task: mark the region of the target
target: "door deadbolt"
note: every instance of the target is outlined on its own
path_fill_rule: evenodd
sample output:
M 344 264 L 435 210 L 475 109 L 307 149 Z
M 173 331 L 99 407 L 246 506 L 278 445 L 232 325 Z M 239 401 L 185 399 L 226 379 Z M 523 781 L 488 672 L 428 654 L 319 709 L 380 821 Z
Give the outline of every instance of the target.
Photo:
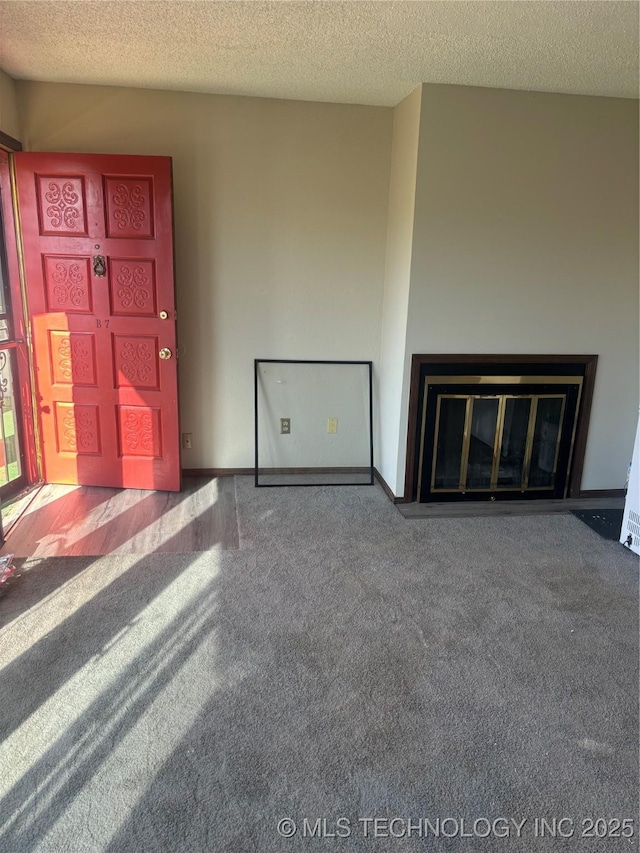
M 159 351 L 159 357 L 164 360 L 167 360 L 172 358 L 172 352 L 169 348 L 165 347 Z

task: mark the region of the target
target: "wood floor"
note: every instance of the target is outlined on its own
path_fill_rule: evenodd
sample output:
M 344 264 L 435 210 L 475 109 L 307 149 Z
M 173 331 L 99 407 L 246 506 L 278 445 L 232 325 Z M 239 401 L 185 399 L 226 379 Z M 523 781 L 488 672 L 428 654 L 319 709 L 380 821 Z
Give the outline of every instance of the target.
M 196 552 L 214 549 L 229 550 L 239 548 L 234 477 L 194 478 L 183 480 L 183 492 L 177 493 L 74 486 L 44 485 L 29 504 L 19 521 L 8 531 L 6 542 L 0 553 L 13 553 L 18 557 L 83 556 L 147 554 L 155 552 L 176 553 Z

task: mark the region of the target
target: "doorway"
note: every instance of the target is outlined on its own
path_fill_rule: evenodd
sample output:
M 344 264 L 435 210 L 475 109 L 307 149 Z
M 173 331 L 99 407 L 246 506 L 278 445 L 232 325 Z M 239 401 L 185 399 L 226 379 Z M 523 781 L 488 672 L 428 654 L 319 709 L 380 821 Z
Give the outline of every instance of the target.
M 0 150 L 0 502 L 4 506 L 38 478 L 35 460 L 31 410 L 32 406 L 28 351 L 19 278 L 12 201 L 9 156 L 7 152 Z

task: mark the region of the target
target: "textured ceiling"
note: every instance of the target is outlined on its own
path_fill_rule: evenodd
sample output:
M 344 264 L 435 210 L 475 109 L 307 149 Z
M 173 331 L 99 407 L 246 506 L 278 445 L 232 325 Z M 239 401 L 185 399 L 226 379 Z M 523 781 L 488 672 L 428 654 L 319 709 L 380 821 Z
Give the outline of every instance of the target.
M 226 2 L 191 0 L 130 0 L 90 2 L 0 0 L 0 66 L 16 79 L 142 87 L 294 99 L 386 105 L 395 105 L 421 81 L 623 97 L 638 97 L 639 4 L 614 0 L 530 2 L 526 0 L 457 2 L 324 1 L 306 2 Z

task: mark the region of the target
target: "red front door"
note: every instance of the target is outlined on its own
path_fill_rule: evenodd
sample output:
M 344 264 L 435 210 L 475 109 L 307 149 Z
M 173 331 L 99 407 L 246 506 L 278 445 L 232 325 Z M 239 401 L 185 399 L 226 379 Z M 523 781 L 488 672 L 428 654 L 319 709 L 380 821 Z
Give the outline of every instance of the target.
M 44 478 L 47 482 L 179 491 L 180 471 L 174 288 L 171 160 L 167 157 L 34 153 L 17 153 L 15 159 L 28 308 L 31 325 Z

